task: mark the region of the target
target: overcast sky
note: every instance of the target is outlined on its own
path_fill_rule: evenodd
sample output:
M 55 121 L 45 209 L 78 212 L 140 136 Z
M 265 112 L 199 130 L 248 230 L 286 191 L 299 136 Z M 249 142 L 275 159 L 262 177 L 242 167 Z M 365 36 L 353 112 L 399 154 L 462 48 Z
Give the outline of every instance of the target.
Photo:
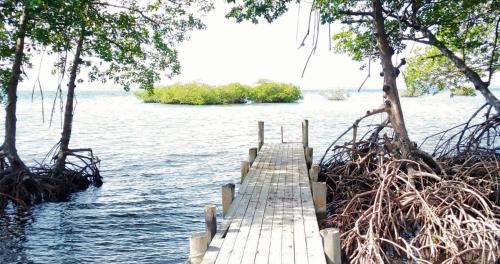
M 300 16 L 298 5 L 294 5 L 290 11 L 271 24 L 264 21 L 256 25 L 249 22 L 237 23 L 232 19 L 226 19 L 225 15 L 231 7 L 226 4 L 218 3 L 214 11 L 206 18 L 207 30 L 192 33 L 190 41 L 183 44 L 179 50 L 180 58 L 182 65 L 182 73 L 169 82 L 178 81 L 185 82 L 193 80 L 197 80 L 213 84 L 232 82 L 241 82 L 250 84 L 259 79 L 264 78 L 282 82 L 291 82 L 299 85 L 304 89 L 320 89 L 340 87 L 358 87 L 367 75 L 367 71 L 359 71 L 361 64 L 353 61 L 348 56 L 336 54 L 329 50 L 329 43 L 328 26 L 321 26 L 317 50 L 310 61 L 303 78 L 301 78 L 302 71 L 308 56 L 312 48 L 312 35 L 306 42 L 306 46 L 298 48 L 307 29 L 307 22 L 310 5 L 304 3 L 300 7 Z M 378 74 L 380 66 L 377 62 L 372 69 L 373 77 L 367 81 L 366 87 L 379 87 L 381 80 Z M 332 30 L 339 30 L 336 26 L 332 26 Z M 297 22 L 299 22 L 299 30 L 297 35 Z
M 264 21 L 257 25 L 247 22 L 239 24 L 224 17 L 231 7 L 220 0 L 217 0 L 216 8 L 203 19 L 208 29 L 189 33 L 191 39 L 181 44 L 178 48 L 181 65 L 181 74 L 171 79 L 165 78 L 158 84 L 163 85 L 175 82 L 201 81 L 212 85 L 234 82 L 239 82 L 250 84 L 262 78 L 283 82 L 295 83 L 303 89 L 358 88 L 367 75 L 367 70 L 360 71 L 361 63 L 352 61 L 347 55 L 336 54 L 329 50 L 328 26 L 321 26 L 317 50 L 311 59 L 303 78 L 301 74 L 307 58 L 312 47 L 312 38 L 307 39 L 305 48 L 297 49 L 307 29 L 307 22 L 310 5 L 306 4 L 292 6 L 291 10 L 271 25 Z M 381 70 L 379 61 L 371 64 L 371 76 L 363 87 L 369 88 L 381 88 L 382 78 L 378 75 Z M 49 67 L 43 67 L 41 75 L 41 80 L 44 88 L 49 89 L 55 87 L 57 83 L 56 77 L 51 75 Z M 90 83 L 82 83 L 79 88 L 89 88 L 94 89 L 120 87 L 110 84 Z M 33 85 L 34 77 L 20 85 L 25 89 L 30 89 Z M 404 83 L 401 76 L 398 80 L 398 88 L 404 88 Z M 34 69 L 30 71 L 29 76 L 36 76 L 37 67 L 35 63 Z M 332 25 L 332 33 L 340 30 L 340 25 Z M 49 63 L 54 59 L 45 57 L 44 64 Z M 495 79 L 494 84 L 499 85 L 499 78 Z M 408 54 L 398 55 L 399 59 Z M 297 23 L 300 27 L 297 34 Z M 410 43 L 407 54 L 412 46 Z M 34 63 L 40 59 L 35 58 Z M 81 79 L 87 79 L 85 75 Z

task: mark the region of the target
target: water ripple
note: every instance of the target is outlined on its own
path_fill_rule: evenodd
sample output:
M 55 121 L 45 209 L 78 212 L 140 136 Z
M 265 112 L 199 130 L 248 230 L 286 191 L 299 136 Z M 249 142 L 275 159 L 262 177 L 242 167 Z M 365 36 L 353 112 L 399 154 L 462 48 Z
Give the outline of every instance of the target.
M 247 158 L 247 149 L 257 145 L 257 120 L 266 120 L 265 135 L 267 143 L 281 141 L 280 126 L 284 127 L 285 141 L 300 141 L 300 121 L 310 119 L 310 142 L 318 159 L 332 140 L 364 112 L 381 104 L 382 92 L 355 93 L 345 102 L 328 101 L 314 93 L 306 94 L 303 102 L 296 104 L 272 104 L 225 106 L 182 106 L 143 104 L 131 96 L 122 92 L 80 92 L 71 144 L 74 147 L 91 147 L 102 160 L 101 168 L 105 183 L 101 188 L 92 188 L 87 191 L 73 195 L 69 202 L 40 204 L 24 212 L 10 208 L 0 218 L 0 263 L 182 263 L 188 255 L 188 238 L 191 233 L 203 230 L 203 205 L 216 204 L 220 213 L 220 187 L 227 182 L 239 182 L 239 162 Z M 425 136 L 462 121 L 484 101 L 480 96 L 474 98 L 450 97 L 444 95 L 402 99 L 408 129 L 414 140 L 421 140 Z M 59 127 L 41 123 L 41 102 L 30 103 L 30 93 L 20 95 L 18 124 L 19 151 L 26 161 L 40 160 L 59 138 Z

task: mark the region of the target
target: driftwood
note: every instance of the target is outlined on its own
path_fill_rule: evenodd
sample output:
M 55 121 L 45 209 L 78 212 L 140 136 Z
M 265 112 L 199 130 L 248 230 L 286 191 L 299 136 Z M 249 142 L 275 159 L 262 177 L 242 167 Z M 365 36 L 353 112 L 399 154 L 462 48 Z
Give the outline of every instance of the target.
M 329 187 L 328 217 L 320 223 L 324 227 L 338 227 L 341 231 L 342 248 L 344 261 L 351 263 L 495 263 L 500 253 L 500 211 L 499 207 L 500 171 L 499 131 L 500 115 L 491 115 L 491 107 L 485 105 L 466 123 L 427 138 L 419 148 L 415 147 L 410 156 L 404 159 L 396 152 L 398 148 L 393 141 L 393 132 L 388 120 L 379 125 L 359 126 L 359 120 L 330 146 L 321 161 L 320 180 L 326 181 Z M 425 145 L 432 151 L 424 153 Z

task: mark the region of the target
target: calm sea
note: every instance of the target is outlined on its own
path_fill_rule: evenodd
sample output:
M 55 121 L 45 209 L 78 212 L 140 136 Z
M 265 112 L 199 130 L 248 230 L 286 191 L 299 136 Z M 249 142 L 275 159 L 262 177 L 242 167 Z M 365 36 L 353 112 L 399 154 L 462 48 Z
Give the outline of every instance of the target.
M 41 204 L 22 212 L 9 208 L 5 214 L 0 214 L 0 263 L 182 263 L 188 256 L 188 238 L 191 233 L 203 230 L 203 205 L 216 204 L 220 213 L 220 187 L 229 182 L 238 183 L 240 162 L 247 157 L 248 149 L 257 145 L 257 120 L 265 120 L 265 141 L 280 142 L 280 126 L 284 126 L 284 141 L 300 141 L 301 120 L 310 119 L 310 142 L 317 160 L 334 139 L 366 111 L 378 107 L 382 102 L 382 93 L 378 91 L 353 92 L 347 101 L 328 101 L 316 92 L 306 92 L 304 101 L 291 104 L 255 104 L 228 106 L 184 106 L 145 104 L 126 92 L 109 91 L 79 91 L 71 144 L 74 148 L 91 147 L 102 160 L 101 167 L 105 183 L 101 188 L 95 188 L 73 195 L 69 202 Z M 483 97 L 450 97 L 445 93 L 434 96 L 402 99 L 407 126 L 413 140 L 420 141 L 426 136 L 463 121 L 483 103 Z M 20 95 L 18 107 L 18 147 L 20 155 L 29 163 L 40 161 L 60 137 L 60 114 L 58 106 L 51 127 L 48 122 L 54 94 L 46 91 L 42 105 L 39 93 L 31 102 L 31 92 L 23 91 Z M 376 123 L 381 121 L 381 117 L 375 116 L 366 121 Z M 0 128 L 4 123 L 4 111 L 0 117 Z

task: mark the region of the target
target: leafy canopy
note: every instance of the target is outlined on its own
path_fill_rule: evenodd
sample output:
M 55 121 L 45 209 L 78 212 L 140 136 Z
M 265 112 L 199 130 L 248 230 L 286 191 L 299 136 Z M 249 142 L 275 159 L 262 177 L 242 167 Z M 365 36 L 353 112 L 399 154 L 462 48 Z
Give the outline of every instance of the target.
M 152 89 L 154 82 L 160 80 L 160 74 L 166 71 L 169 76 L 179 73 L 180 69 L 176 45 L 185 40 L 189 31 L 196 29 L 203 29 L 204 25 L 199 16 L 211 10 L 214 6 L 210 0 L 193 1 L 125 0 L 121 1 L 103 0 L 32 0 L 18 1 L 8 0 L 0 4 L 0 40 L 8 45 L 0 46 L 0 80 L 4 89 L 6 77 L 9 75 L 14 49 L 17 25 L 21 12 L 26 9 L 28 24 L 26 37 L 30 46 L 26 51 L 25 61 L 29 62 L 29 52 L 45 50 L 50 52 L 63 54 L 62 59 L 54 65 L 62 71 L 67 69 L 68 54 L 74 49 L 78 38 L 83 35 L 84 39 L 81 64 L 89 68 L 90 81 L 112 81 L 121 85 L 128 90 L 132 84 L 138 84 L 139 88 Z
M 406 95 L 411 96 L 418 96 L 426 94 L 434 94 L 447 89 L 452 90 L 461 87 L 466 86 L 468 81 L 464 75 L 457 69 L 449 59 L 442 55 L 440 51 L 433 47 L 428 47 L 424 49 L 416 49 L 413 57 L 408 58 L 406 66 L 403 72 L 404 80 L 407 87 Z

